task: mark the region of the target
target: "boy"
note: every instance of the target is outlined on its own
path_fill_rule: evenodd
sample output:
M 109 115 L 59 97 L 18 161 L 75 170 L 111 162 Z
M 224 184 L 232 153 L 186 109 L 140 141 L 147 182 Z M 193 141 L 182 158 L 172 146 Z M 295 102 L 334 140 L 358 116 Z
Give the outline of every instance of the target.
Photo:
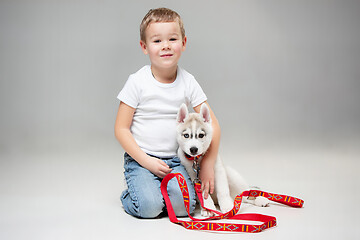
M 155 218 L 163 212 L 165 206 L 160 189 L 161 179 L 171 172 L 179 172 L 183 174 L 189 187 L 190 201 L 190 211 L 195 210 L 195 193 L 189 177 L 176 154 L 178 146 L 176 142 L 176 118 L 179 107 L 183 103 L 192 106 L 195 111 L 199 112 L 202 103 L 206 103 L 207 97 L 193 76 L 178 66 L 178 62 L 186 46 L 187 39 L 181 18 L 176 12 L 166 8 L 152 9 L 146 14 L 140 26 L 140 45 L 144 54 L 149 55 L 151 66 L 146 66 L 130 76 L 125 85 L 118 95 L 120 102 L 115 125 L 115 135 L 125 151 L 124 161 L 125 175 L 128 188 L 122 193 L 121 200 L 125 210 L 129 214 L 142 218 Z M 205 197 L 214 190 L 214 165 L 218 150 L 220 138 L 220 128 L 215 116 L 210 109 L 214 131 L 213 139 L 210 147 L 202 162 L 200 176 Z M 183 202 L 181 192 L 175 179 L 169 182 L 168 191 L 176 216 L 187 216 Z

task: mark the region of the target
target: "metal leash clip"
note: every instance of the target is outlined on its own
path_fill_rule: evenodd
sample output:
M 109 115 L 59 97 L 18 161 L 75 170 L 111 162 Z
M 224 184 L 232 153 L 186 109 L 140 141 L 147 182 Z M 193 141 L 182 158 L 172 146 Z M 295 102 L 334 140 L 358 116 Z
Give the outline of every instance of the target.
M 200 169 L 200 165 L 197 160 L 194 160 L 193 163 L 192 168 L 196 175 L 196 177 L 193 182 L 194 184 L 197 183 L 201 183 L 201 180 L 199 178 Z

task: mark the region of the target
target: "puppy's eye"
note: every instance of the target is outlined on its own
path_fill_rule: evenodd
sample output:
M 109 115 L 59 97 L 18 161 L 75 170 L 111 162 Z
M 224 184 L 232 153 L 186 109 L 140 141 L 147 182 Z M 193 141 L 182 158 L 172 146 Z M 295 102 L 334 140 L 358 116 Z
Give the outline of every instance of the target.
M 203 138 L 205 135 L 201 133 L 201 135 L 200 133 L 198 137 L 200 138 Z
M 184 138 L 189 138 L 189 134 L 184 134 L 184 136 L 183 134 Z

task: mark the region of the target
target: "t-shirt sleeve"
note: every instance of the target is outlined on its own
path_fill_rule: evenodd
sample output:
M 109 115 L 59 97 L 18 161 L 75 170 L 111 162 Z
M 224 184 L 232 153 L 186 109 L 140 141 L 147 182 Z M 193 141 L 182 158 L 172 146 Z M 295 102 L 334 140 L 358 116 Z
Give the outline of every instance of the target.
M 190 95 L 190 103 L 193 108 L 197 106 L 207 100 L 207 97 L 200 85 L 196 80 L 195 78 L 192 78 L 190 82 L 190 91 L 189 89 Z
M 120 101 L 130 106 L 130 107 L 137 108 L 139 101 L 139 88 L 136 83 L 135 79 L 131 76 L 130 76 L 126 82 L 123 88 L 120 92 L 117 97 Z

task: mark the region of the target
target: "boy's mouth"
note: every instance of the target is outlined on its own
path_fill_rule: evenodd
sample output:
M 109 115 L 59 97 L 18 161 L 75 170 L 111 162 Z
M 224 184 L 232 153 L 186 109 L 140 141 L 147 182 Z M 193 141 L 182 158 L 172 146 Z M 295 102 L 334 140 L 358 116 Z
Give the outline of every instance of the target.
M 163 54 L 161 55 L 160 56 L 160 57 L 164 57 L 164 58 L 173 56 L 173 54 Z

